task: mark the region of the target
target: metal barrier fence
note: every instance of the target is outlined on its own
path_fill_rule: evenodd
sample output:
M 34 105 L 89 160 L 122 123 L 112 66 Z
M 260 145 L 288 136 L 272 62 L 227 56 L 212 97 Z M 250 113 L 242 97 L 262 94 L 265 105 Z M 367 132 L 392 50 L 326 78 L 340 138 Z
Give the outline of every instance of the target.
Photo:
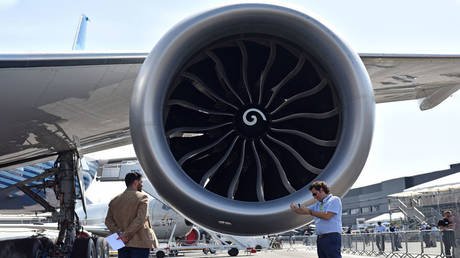
M 405 231 L 378 233 L 342 234 L 342 253 L 358 255 L 373 256 L 398 257 L 408 257 L 412 258 L 423 257 L 455 257 L 460 258 L 458 254 L 459 242 L 456 238 L 454 230 L 438 231 L 425 230 L 423 231 Z M 316 236 L 292 236 L 278 239 L 282 244 L 282 248 L 291 248 L 300 244 L 306 246 L 307 249 L 316 250 Z M 455 254 L 454 248 L 457 249 Z

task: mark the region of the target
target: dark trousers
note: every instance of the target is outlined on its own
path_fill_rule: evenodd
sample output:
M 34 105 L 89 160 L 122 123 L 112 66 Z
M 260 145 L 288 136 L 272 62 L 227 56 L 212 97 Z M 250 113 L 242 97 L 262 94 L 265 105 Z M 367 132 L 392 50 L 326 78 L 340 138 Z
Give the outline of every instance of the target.
M 142 248 L 128 247 L 124 247 L 120 249 L 118 249 L 118 257 L 121 258 L 147 258 L 149 257 L 150 249 L 148 248 Z
M 317 253 L 319 258 L 341 258 L 341 235 L 337 234 L 338 235 L 330 235 L 325 237 L 317 238 Z
M 452 250 L 455 245 L 455 236 L 454 231 L 443 231 L 442 238 L 442 240 L 444 244 L 445 252 L 446 256 L 451 256 L 452 254 L 451 250 Z

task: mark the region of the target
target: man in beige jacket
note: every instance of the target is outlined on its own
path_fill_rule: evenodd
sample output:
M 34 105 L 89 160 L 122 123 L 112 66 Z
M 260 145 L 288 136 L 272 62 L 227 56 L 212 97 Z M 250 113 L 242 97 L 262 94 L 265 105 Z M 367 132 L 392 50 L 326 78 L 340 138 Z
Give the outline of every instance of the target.
M 118 257 L 129 258 L 143 258 L 149 257 L 150 248 L 158 248 L 158 241 L 152 229 L 149 218 L 148 209 L 148 196 L 142 192 L 142 174 L 135 172 L 130 172 L 125 177 L 125 182 L 127 189 L 122 193 L 111 200 L 106 218 L 105 223 L 111 233 L 118 233 L 120 239 L 125 243 L 125 247 L 118 250 Z

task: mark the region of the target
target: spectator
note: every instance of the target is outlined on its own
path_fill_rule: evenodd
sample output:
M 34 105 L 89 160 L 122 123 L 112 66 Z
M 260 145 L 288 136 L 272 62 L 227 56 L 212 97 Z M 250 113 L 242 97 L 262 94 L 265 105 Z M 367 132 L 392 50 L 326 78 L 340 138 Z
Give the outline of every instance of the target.
M 351 250 L 352 246 L 352 241 L 351 230 L 351 226 L 349 226 L 345 232 L 346 236 L 345 237 L 346 239 L 345 246 L 346 244 L 345 248 L 350 248 Z
M 365 245 L 369 245 L 370 239 L 369 233 L 370 233 L 368 228 L 365 228 L 364 233 L 363 231 L 364 237 L 364 239 Z
M 385 237 L 384 232 L 386 232 L 386 230 L 385 225 L 384 227 L 380 221 L 378 222 L 378 226 L 375 227 L 376 237 L 376 243 L 380 253 L 382 254 L 385 250 Z
M 437 231 L 439 231 L 437 227 L 436 228 L 435 224 L 430 224 L 431 231 L 430 234 L 430 241 L 431 247 L 436 247 L 437 245 L 436 243 L 438 238 L 439 232 Z
M 290 206 L 292 211 L 298 214 L 305 215 L 313 215 L 316 228 L 317 238 L 317 253 L 319 258 L 341 258 L 341 244 L 342 222 L 342 206 L 340 198 L 331 194 L 328 185 L 323 181 L 316 181 L 311 184 L 309 188 L 313 196 L 318 202 L 308 207 L 308 208 L 298 204 L 291 203 Z
M 396 232 L 396 228 L 393 221 L 392 223 L 391 221 L 389 229 L 390 233 L 391 243 L 392 251 L 399 251 L 399 250 L 396 243 L 396 237 L 397 239 Z
M 452 249 L 454 248 L 455 244 L 454 219 L 453 221 L 452 211 L 448 210 L 444 212 L 444 218 L 438 222 L 438 227 L 439 225 L 440 230 L 442 230 L 442 240 L 444 244 L 445 249 L 445 253 L 447 257 L 452 257 Z
M 402 238 L 399 225 L 397 225 L 396 228 L 396 235 L 395 233 L 396 239 L 396 247 L 402 249 L 402 244 L 401 246 Z
M 423 242 L 425 243 L 425 247 L 427 248 L 431 247 L 430 242 L 430 236 L 429 232 L 430 228 L 426 222 L 422 222 L 422 227 L 421 225 L 420 229 L 422 236 Z

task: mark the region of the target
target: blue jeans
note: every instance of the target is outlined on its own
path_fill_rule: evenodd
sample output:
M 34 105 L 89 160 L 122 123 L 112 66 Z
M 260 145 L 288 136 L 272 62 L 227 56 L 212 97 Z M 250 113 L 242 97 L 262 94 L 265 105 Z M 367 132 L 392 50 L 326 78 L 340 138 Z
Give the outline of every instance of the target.
M 124 247 L 120 249 L 118 249 L 118 257 L 121 258 L 147 258 L 149 257 L 150 249 L 148 248 L 142 248 L 128 247 Z
M 319 238 L 318 236 L 317 241 L 317 253 L 319 258 L 341 258 L 341 235 L 337 234 L 338 235 L 330 235 L 325 237 Z

